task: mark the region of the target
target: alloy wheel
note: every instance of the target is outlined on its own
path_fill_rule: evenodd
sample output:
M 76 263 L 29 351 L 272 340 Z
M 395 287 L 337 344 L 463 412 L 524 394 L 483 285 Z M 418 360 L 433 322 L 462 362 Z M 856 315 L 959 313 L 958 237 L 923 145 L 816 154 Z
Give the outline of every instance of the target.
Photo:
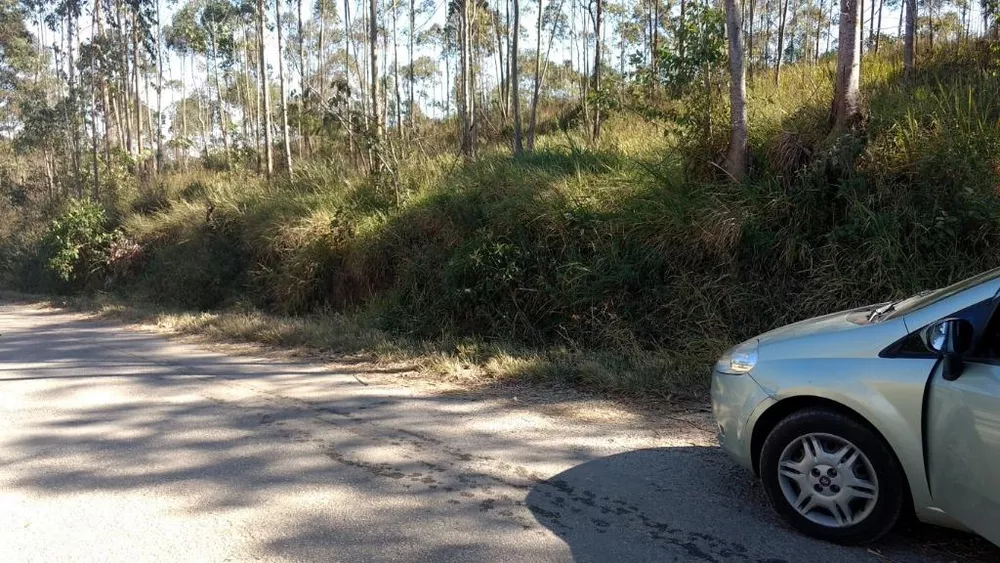
M 872 464 L 862 450 L 849 441 L 835 435 L 823 433 L 810 433 L 795 439 L 785 447 L 780 457 L 777 470 L 780 489 L 788 503 L 802 516 L 814 523 L 831 528 L 842 528 L 859 523 L 870 515 L 878 501 L 879 487 L 877 476 Z

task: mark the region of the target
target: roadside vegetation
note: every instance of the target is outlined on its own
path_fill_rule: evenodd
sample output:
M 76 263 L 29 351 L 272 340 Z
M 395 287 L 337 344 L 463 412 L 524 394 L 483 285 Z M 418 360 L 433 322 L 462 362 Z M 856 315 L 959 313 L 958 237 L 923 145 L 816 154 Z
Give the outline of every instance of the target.
M 58 198 L 17 178 L 27 161 L 9 151 L 0 183 L 0 285 L 23 291 L 99 295 L 104 308 L 137 307 L 143 316 L 182 331 L 249 341 L 421 361 L 448 374 L 557 380 L 620 393 L 680 397 L 704 395 L 711 363 L 725 348 L 766 329 L 810 316 L 915 293 L 1000 264 L 1000 53 L 992 41 L 971 39 L 940 44 L 903 80 L 902 50 L 887 39 L 880 52 L 867 54 L 862 63 L 862 112 L 848 130 L 831 135 L 830 106 L 836 72 L 836 55 L 802 59 L 782 67 L 779 82 L 764 65 L 749 79 L 746 177 L 734 183 L 726 155 L 731 146 L 724 57 L 701 55 L 704 74 L 661 79 L 659 96 L 637 102 L 637 96 L 603 100 L 600 137 L 574 101 L 539 104 L 538 136 L 531 150 L 512 157 L 508 129 L 483 130 L 473 159 L 454 152 L 456 118 L 425 121 L 411 151 L 383 168 L 341 151 L 316 149 L 284 173 L 262 174 L 236 149 L 207 151 L 198 160 L 162 162 L 155 174 L 134 159 L 100 163 L 101 188 L 88 197 L 75 197 L 74 181 L 90 185 L 85 169 Z M 726 44 L 692 36 L 688 44 L 716 53 Z

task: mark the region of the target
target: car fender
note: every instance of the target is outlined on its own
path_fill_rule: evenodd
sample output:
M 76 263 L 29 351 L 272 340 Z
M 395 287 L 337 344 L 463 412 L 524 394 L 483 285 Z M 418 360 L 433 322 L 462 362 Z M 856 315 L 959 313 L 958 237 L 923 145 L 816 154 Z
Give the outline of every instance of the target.
M 894 369 L 885 370 L 874 376 L 870 372 L 863 376 L 866 371 L 862 365 L 850 366 L 851 362 L 840 364 L 846 368 L 835 373 L 816 375 L 824 380 L 822 384 L 811 385 L 809 379 L 804 380 L 791 374 L 802 373 L 805 366 L 785 365 L 775 369 L 752 374 L 773 400 L 766 403 L 760 413 L 755 413 L 750 422 L 756 424 L 773 409 L 785 409 L 790 401 L 805 405 L 831 404 L 854 414 L 875 430 L 887 443 L 897 458 L 907 480 L 915 512 L 920 519 L 926 522 L 953 527 L 957 525 L 932 502 L 924 468 L 923 440 L 921 426 L 926 376 L 914 377 L 915 373 L 927 374 L 932 368 L 934 360 L 904 359 L 893 363 Z M 829 378 L 836 378 L 838 385 L 829 385 Z

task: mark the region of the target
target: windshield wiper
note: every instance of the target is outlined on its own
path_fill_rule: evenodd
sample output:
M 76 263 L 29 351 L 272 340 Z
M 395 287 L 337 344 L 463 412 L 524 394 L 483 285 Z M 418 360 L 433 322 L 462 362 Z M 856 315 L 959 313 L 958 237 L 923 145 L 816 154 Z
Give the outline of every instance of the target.
M 879 319 L 883 316 L 894 311 L 899 303 L 924 296 L 933 292 L 933 290 L 924 290 L 912 296 L 888 303 L 873 310 L 869 315 L 868 322 L 871 323 Z
M 872 311 L 868 317 L 868 322 L 871 323 L 875 321 L 884 315 L 891 312 L 895 310 L 895 306 L 899 301 L 891 302 L 887 304 L 877 308 Z

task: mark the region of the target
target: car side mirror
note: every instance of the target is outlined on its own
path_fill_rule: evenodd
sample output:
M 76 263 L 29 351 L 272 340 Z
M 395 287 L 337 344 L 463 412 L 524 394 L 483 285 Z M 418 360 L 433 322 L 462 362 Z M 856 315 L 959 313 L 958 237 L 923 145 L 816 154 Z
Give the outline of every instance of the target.
M 964 368 L 962 358 L 971 349 L 973 341 L 974 327 L 968 320 L 957 318 L 951 318 L 938 321 L 930 325 L 922 331 L 921 337 L 926 347 L 931 351 L 939 355 L 943 359 L 944 379 L 952 381 L 960 376 Z

